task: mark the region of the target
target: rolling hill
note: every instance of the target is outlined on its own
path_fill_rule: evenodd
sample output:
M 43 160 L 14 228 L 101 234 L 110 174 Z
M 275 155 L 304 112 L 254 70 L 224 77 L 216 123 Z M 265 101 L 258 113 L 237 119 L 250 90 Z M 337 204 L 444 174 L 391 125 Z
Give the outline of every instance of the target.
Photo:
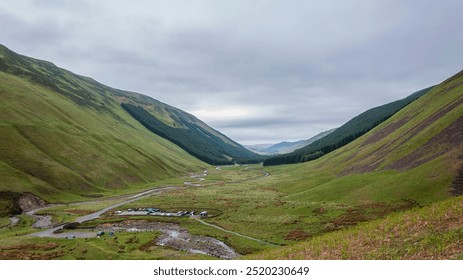
M 146 110 L 155 119 L 173 132 L 180 130 L 195 132 L 195 139 L 210 150 L 197 152 L 203 154 L 210 153 L 211 157 L 200 157 L 205 161 L 216 163 L 230 163 L 239 158 L 248 158 L 256 155 L 227 137 L 214 130 L 190 114 L 143 95 L 115 89 L 99 83 L 90 78 L 80 76 L 56 66 L 52 63 L 19 55 L 0 44 L 0 191 L 31 192 L 51 202 L 79 200 L 83 197 L 92 197 L 110 194 L 114 190 L 120 190 L 130 186 L 144 184 L 168 178 L 203 168 L 208 165 L 191 155 L 177 145 L 168 140 L 174 140 L 168 135 L 156 135 L 147 129 L 122 108 L 121 103 L 130 104 Z M 216 153 L 215 147 L 221 148 Z
M 255 258 L 290 258 L 292 253 L 297 258 L 311 257 L 322 258 L 324 252 L 319 250 L 319 255 L 313 255 L 303 251 L 305 244 L 312 246 L 312 240 L 321 240 L 315 248 L 326 248 L 319 245 L 332 244 L 332 251 L 339 250 L 338 246 L 344 232 L 355 226 L 353 233 L 361 233 L 363 223 L 374 222 L 372 226 L 365 227 L 372 235 L 379 234 L 384 236 L 374 236 L 377 241 L 386 240 L 395 232 L 386 230 L 376 232 L 373 228 L 390 218 L 392 227 L 400 225 L 409 215 L 400 216 L 396 219 L 388 216 L 408 212 L 414 219 L 416 212 L 424 214 L 421 224 L 438 225 L 439 219 L 434 219 L 433 210 L 420 212 L 420 208 L 437 209 L 442 216 L 448 208 L 460 207 L 461 200 L 446 201 L 462 191 L 461 177 L 463 166 L 463 135 L 461 130 L 463 117 L 463 72 L 436 86 L 382 123 L 350 143 L 315 160 L 298 164 L 271 166 L 247 166 L 233 168 L 225 178 L 236 178 L 235 182 L 231 181 L 206 188 L 187 190 L 181 193 L 160 197 L 150 198 L 149 203 L 166 207 L 179 207 L 188 203 L 197 207 L 207 205 L 212 209 L 220 209 L 221 215 L 209 218 L 208 222 L 225 229 L 268 242 L 286 246 L 270 252 L 258 254 Z M 405 244 L 391 244 L 392 248 L 406 249 L 423 236 L 433 239 L 432 230 L 421 228 L 416 231 L 417 237 L 400 231 L 400 239 L 404 236 L 414 242 Z M 461 225 L 461 219 L 453 221 L 461 212 L 449 214 L 450 220 L 445 222 L 452 231 L 442 233 L 451 235 L 452 240 L 442 240 L 451 246 L 457 245 L 454 229 Z M 271 176 L 254 177 L 252 181 L 237 178 L 252 172 L 265 172 Z M 360 252 L 355 258 L 381 258 L 386 255 Z M 345 256 L 354 257 L 355 247 L 354 243 L 346 249 L 352 251 Z M 431 243 L 421 245 L 425 248 L 433 247 Z M 445 252 L 439 252 L 439 257 L 446 257 Z M 308 242 L 297 245 L 290 246 L 304 240 Z M 405 257 L 397 252 L 393 257 Z M 368 242 L 368 235 L 360 241 Z M 248 255 L 251 249 L 242 252 Z M 375 247 L 370 250 L 384 248 Z
M 316 160 L 296 165 L 275 166 L 267 168 L 275 178 L 271 188 L 285 194 L 285 205 L 298 205 L 299 209 L 293 210 L 308 216 L 306 224 L 300 221 L 295 230 L 306 234 L 307 241 L 252 256 L 258 259 L 302 259 L 306 258 L 325 259 L 345 259 L 450 258 L 462 258 L 461 229 L 461 198 L 451 198 L 462 194 L 463 153 L 463 71 L 436 86 L 425 95 L 413 102 L 367 133 L 350 143 Z
M 122 107 L 149 130 L 167 139 L 181 147 L 192 155 L 210 164 L 219 165 L 234 164 L 235 162 L 244 163 L 258 163 L 263 157 L 249 151 L 239 144 L 208 128 L 196 119 L 192 121 L 187 118 L 195 118 L 192 116 L 183 117 L 176 114 L 171 115 L 174 121 L 172 126 L 165 123 L 160 120 L 142 106 L 132 105 L 133 104 L 122 103 Z
M 281 189 L 288 193 L 294 193 L 293 198 L 300 200 L 317 201 L 321 199 L 325 201 L 363 201 L 412 199 L 424 204 L 447 198 L 452 194 L 458 194 L 461 187 L 461 174 L 463 167 L 463 90 L 463 71 L 434 87 L 426 94 L 403 109 L 378 126 L 354 141 L 316 160 L 298 165 L 288 165 L 275 169 L 293 179 L 289 185 L 281 182 Z
M 351 142 L 369 131 L 381 123 L 412 102 L 424 95 L 434 87 L 428 87 L 428 88 L 418 91 L 403 99 L 370 109 L 355 117 L 331 133 L 320 139 L 302 148 L 296 150 L 288 154 L 276 156 L 265 160 L 264 165 L 271 165 L 295 163 L 308 161 L 316 159 Z

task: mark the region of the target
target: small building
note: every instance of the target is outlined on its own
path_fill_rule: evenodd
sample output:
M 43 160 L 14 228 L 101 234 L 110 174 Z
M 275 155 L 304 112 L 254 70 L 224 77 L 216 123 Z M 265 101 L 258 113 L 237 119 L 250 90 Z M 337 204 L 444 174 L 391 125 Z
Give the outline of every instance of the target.
M 207 211 L 203 211 L 201 212 L 200 213 L 200 217 L 207 217 L 208 216 L 208 212 Z

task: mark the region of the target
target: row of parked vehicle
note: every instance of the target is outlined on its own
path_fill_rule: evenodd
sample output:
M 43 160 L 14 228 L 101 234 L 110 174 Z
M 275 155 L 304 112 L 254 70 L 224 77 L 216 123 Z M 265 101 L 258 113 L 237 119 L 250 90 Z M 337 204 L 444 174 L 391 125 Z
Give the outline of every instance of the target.
M 173 216 L 178 217 L 189 216 L 198 215 L 197 211 L 180 211 L 175 213 L 173 212 L 164 212 L 161 210 L 157 208 L 129 208 L 128 207 L 127 212 L 138 212 L 142 211 L 146 212 L 147 215 L 166 216 Z M 203 211 L 199 213 L 200 217 L 207 217 L 208 215 L 207 211 Z M 123 212 L 119 210 L 114 212 L 116 214 L 120 214 Z
M 195 215 L 196 212 L 194 211 L 180 211 L 176 213 L 171 212 L 153 211 L 149 211 L 148 209 L 147 214 L 148 215 L 166 216 L 174 216 L 178 217 L 189 216 Z
M 106 233 L 103 231 L 98 231 L 96 235 L 98 236 L 96 237 L 100 237 L 104 235 Z M 108 236 L 111 237 L 115 236 L 115 234 L 112 230 L 111 232 L 109 232 Z

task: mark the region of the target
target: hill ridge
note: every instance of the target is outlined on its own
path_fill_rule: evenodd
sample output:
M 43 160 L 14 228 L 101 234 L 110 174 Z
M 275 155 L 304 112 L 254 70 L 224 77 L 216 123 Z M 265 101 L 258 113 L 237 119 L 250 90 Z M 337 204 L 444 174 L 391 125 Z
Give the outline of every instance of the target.
M 80 106 L 95 110 L 109 115 L 113 118 L 122 123 L 128 124 L 127 120 L 115 112 L 122 103 L 128 103 L 137 106 L 143 106 L 152 116 L 168 126 L 187 129 L 193 132 L 197 130 L 205 132 L 202 137 L 195 137 L 198 141 L 206 143 L 202 147 L 208 146 L 207 150 L 201 149 L 193 155 L 198 156 L 204 161 L 214 164 L 232 164 L 236 161 L 249 160 L 260 157 L 206 124 L 191 114 L 164 103 L 148 96 L 137 93 L 116 89 L 100 83 L 91 78 L 79 75 L 58 67 L 52 63 L 20 55 L 3 46 L 0 50 L 1 55 L 0 64 L 0 71 L 24 78 L 35 84 L 43 86 L 66 97 Z M 170 134 L 168 139 L 180 143 L 175 135 Z M 187 142 L 183 149 L 190 150 Z M 224 151 L 222 155 L 218 150 Z M 215 140 L 214 144 L 209 142 Z
M 291 153 L 270 158 L 264 161 L 265 166 L 282 164 L 297 163 L 314 160 L 340 148 L 362 136 L 382 123 L 398 112 L 409 104 L 426 94 L 436 86 L 432 86 L 413 93 L 405 98 L 379 106 L 370 109 L 356 116 L 337 129 L 333 132 L 318 140 L 302 148 L 298 149 Z

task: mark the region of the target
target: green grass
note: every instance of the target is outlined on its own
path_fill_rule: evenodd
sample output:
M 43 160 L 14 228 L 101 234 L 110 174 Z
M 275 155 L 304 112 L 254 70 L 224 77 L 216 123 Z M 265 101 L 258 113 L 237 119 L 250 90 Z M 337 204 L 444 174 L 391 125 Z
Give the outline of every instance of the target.
M 321 236 L 312 238 L 308 241 L 275 250 L 270 250 L 246 257 L 250 259 L 461 259 L 463 247 L 463 197 L 458 197 L 435 203 L 426 207 L 392 215 L 380 220 L 360 224 L 352 228 L 331 233 Z
M 52 224 L 58 224 L 71 222 L 75 221 L 76 217 L 87 215 L 98 211 L 106 207 L 122 201 L 123 200 L 110 200 L 106 201 L 99 201 L 86 203 L 82 204 L 72 205 L 64 205 L 56 206 L 40 210 L 35 213 L 41 215 L 52 215 Z
M 37 230 L 32 228 L 32 224 L 34 223 L 34 219 L 28 216 L 24 215 L 17 215 L 21 219 L 20 220 L 15 226 L 11 227 L 6 227 L 0 228 L 0 240 L 4 241 L 9 240 L 13 240 L 26 238 L 27 240 L 27 237 L 23 237 L 23 235 L 26 235 L 35 232 L 39 231 Z
M 149 216 L 130 216 L 129 220 L 146 220 L 152 222 L 173 223 L 187 229 L 190 234 L 211 237 L 221 241 L 230 246 L 238 253 L 242 255 L 259 252 L 274 247 L 270 245 L 258 242 L 232 234 L 223 231 L 215 228 L 204 225 L 193 219 L 186 217 L 171 217 Z M 94 227 L 102 223 L 114 223 L 126 220 L 126 218 L 120 217 L 114 217 L 108 216 L 98 220 L 93 220 L 85 222 L 80 226 L 83 228 Z
M 194 117 L 190 116 L 191 121 L 187 122 L 183 119 L 175 115 L 176 125 L 173 127 L 165 123 L 149 112 L 143 106 L 126 103 L 120 105 L 132 116 L 136 119 L 148 129 L 153 132 L 175 143 L 192 155 L 210 164 L 224 165 L 225 164 L 232 164 L 236 161 L 254 160 L 256 162 L 262 157 L 248 150 L 237 143 L 230 144 L 231 140 L 225 141 L 220 137 L 215 134 L 210 132 L 211 129 L 204 129 Z
M 211 168 L 203 187 L 193 187 L 173 191 L 146 198 L 121 207 L 121 209 L 137 207 L 156 207 L 169 211 L 192 210 L 209 210 L 214 216 L 205 220 L 226 229 L 273 243 L 285 245 L 297 244 L 304 240 L 313 240 L 319 237 L 331 235 L 330 231 L 345 232 L 341 229 L 350 228 L 357 223 L 364 227 L 364 221 L 373 220 L 392 219 L 386 215 L 405 210 L 417 205 L 407 203 L 393 196 L 394 192 L 377 196 L 374 191 L 375 187 L 367 185 L 363 191 L 369 196 L 367 200 L 362 199 L 356 200 L 355 187 L 349 188 L 349 192 L 331 192 L 312 194 L 310 200 L 302 186 L 296 185 L 291 189 L 284 189 L 284 182 L 288 182 L 288 176 L 294 175 L 299 180 L 304 177 L 300 174 L 288 172 L 285 167 L 272 167 L 270 177 L 262 177 L 262 166 L 223 168 L 219 171 Z M 267 258 L 267 251 L 273 247 L 209 227 L 189 218 L 177 218 L 145 216 L 129 218 L 163 222 L 172 222 L 186 228 L 193 234 L 209 236 L 222 240 L 242 255 L 257 254 L 257 258 Z M 118 253 L 118 245 L 114 243 L 109 244 L 96 241 L 77 241 L 78 247 L 87 250 L 84 256 L 79 254 L 79 250 L 68 251 L 53 258 L 73 259 L 78 258 L 97 259 L 170 258 L 177 259 L 198 257 L 170 249 L 160 248 L 149 257 L 137 249 L 124 249 L 126 253 Z M 43 211 L 53 215 L 72 212 L 76 210 L 93 211 L 106 206 L 106 202 L 98 204 L 86 204 L 71 206 L 61 206 Z M 340 178 L 333 176 L 329 172 L 309 173 L 313 188 L 306 182 L 306 186 L 310 191 L 318 189 L 314 184 L 329 185 L 334 179 L 333 187 Z M 10 244 L 20 244 L 29 242 L 29 238 L 15 236 L 32 232 L 26 228 L 17 227 L 18 233 L 5 237 L 0 230 L 0 238 Z M 95 226 L 101 223 L 123 221 L 125 217 L 114 217 L 109 213 L 100 219 L 86 222 L 82 226 Z M 455 240 L 455 232 L 451 232 L 430 242 L 447 244 Z M 402 184 L 399 188 L 412 190 L 417 186 L 409 186 L 409 182 L 403 179 L 410 175 L 410 174 L 395 181 Z M 397 257 L 390 252 L 379 255 L 368 255 L 363 258 L 393 258 Z M 350 245 L 346 243 L 346 248 L 338 258 L 351 258 L 353 253 L 348 250 Z M 40 239 L 39 244 L 56 243 L 53 239 Z M 292 172 L 300 172 L 308 167 L 305 163 L 302 168 Z M 427 204 L 427 199 L 419 200 L 422 205 Z M 394 178 L 394 174 L 381 174 L 384 176 Z M 375 180 L 381 175 L 370 174 Z M 419 184 L 427 183 L 425 177 Z M 431 172 L 429 178 L 435 178 Z
M 462 102 L 463 94 L 463 89 L 460 85 L 463 81 L 463 74 L 458 74 L 432 89 L 429 93 L 409 105 L 379 126 L 349 145 L 339 149 L 329 154 L 319 162 L 321 166 L 334 168 L 340 172 L 349 173 L 368 172 L 376 170 L 398 169 L 399 171 L 411 169 L 435 158 L 436 156 L 453 152 L 460 153 L 456 144 L 450 144 L 451 140 L 445 139 L 445 130 L 463 116 L 463 106 Z M 433 138 L 440 136 L 440 140 L 420 150 L 427 143 Z M 400 161 L 417 151 L 417 158 L 406 160 L 399 165 Z
M 206 219 L 211 223 L 226 229 L 277 244 L 291 244 L 307 238 L 354 225 L 365 220 L 379 219 L 393 212 L 405 210 L 413 207 L 427 205 L 433 202 L 448 198 L 448 188 L 452 178 L 448 159 L 443 156 L 407 172 L 383 171 L 343 176 L 337 176 L 333 170 L 317 166 L 317 162 L 301 164 L 297 168 L 293 166 L 265 167 L 272 176 L 262 178 L 262 167 L 257 165 L 247 170 L 245 166 L 219 170 L 211 170 L 204 187 L 178 190 L 143 199 L 126 206 L 131 208 L 136 207 L 155 207 L 176 212 L 183 210 L 206 210 L 219 215 Z
M 171 211 L 209 210 L 211 216 L 205 221 L 231 231 L 287 247 L 267 252 L 270 246 L 228 233 L 186 218 L 137 217 L 133 218 L 177 223 L 196 234 L 212 236 L 225 242 L 242 254 L 253 254 L 257 258 L 352 258 L 375 259 L 420 258 L 461 258 L 461 198 L 449 199 L 449 189 L 456 172 L 461 166 L 461 143 L 452 139 L 460 137 L 461 129 L 448 130 L 463 116 L 463 86 L 463 75 L 459 74 L 440 85 L 368 133 L 342 148 L 311 162 L 288 166 L 264 167 L 257 165 L 210 168 L 202 187 L 190 187 L 156 195 L 125 205 L 120 208 L 153 207 Z M 76 106 L 75 100 L 24 79 L 0 72 L 0 121 L 0 190 L 27 191 L 38 194 L 50 202 L 86 201 L 129 194 L 166 185 L 183 185 L 184 181 L 195 181 L 185 176 L 188 172 L 198 172 L 208 167 L 174 145 L 151 133 L 134 120 L 113 101 L 98 98 L 83 106 Z M 19 257 L 56 258 L 70 259 L 77 258 L 97 259 L 208 258 L 149 245 L 156 232 L 141 234 L 135 244 L 125 243 L 134 236 L 128 233 L 121 234 L 120 239 L 63 240 L 32 238 L 23 236 L 36 230 L 30 228 L 32 220 L 24 215 L 16 227 L 0 229 L 1 246 L 16 246 L 18 249 L 4 249 L 11 257 L 11 251 L 27 253 Z M 77 216 L 105 207 L 106 202 L 98 204 L 61 206 L 43 211 L 53 215 L 56 222 L 72 221 Z M 107 214 L 100 219 L 86 222 L 84 226 L 125 219 Z M 100 101 L 106 104 L 108 110 L 96 110 Z M 8 202 L 1 201 L 0 208 L 8 208 Z M 264 170 L 271 174 L 267 177 L 262 176 Z M 71 87 L 79 87 L 65 79 Z
M 111 106 L 112 113 L 80 107 L 64 97 L 46 88 L 32 84 L 24 79 L 0 72 L 0 92 L 2 96 L 0 108 L 0 180 L 4 183 L 0 188 L 22 192 L 28 191 L 39 195 L 50 202 L 60 202 L 82 200 L 82 196 L 98 196 L 105 195 L 114 190 L 126 190 L 126 186 L 142 185 L 182 175 L 189 171 L 201 170 L 205 165 L 173 144 L 150 132 L 143 127 L 115 103 Z
M 406 106 L 429 92 L 434 87 L 428 87 L 428 88 L 418 91 L 403 99 L 370 109 L 355 117 L 323 138 L 293 152 L 288 154 L 279 155 L 264 161 L 264 165 L 273 165 L 304 162 L 316 159 L 349 143 L 366 133 L 392 116 L 397 112 Z
M 444 199 L 448 197 L 448 190 L 453 178 L 453 174 L 447 171 L 452 168 L 451 162 L 446 155 L 435 159 L 412 170 L 400 172 L 394 170 L 380 171 L 342 176 L 326 175 L 329 171 L 327 170 L 323 172 L 318 169 L 314 172 L 300 172 L 304 170 L 287 172 L 297 178 L 290 184 L 283 182 L 277 184 L 277 189 L 288 193 L 287 200 L 292 201 L 333 202 L 353 204 L 367 203 L 379 201 L 388 202 L 403 199 L 412 199 L 417 201 L 421 204 L 426 204 L 438 200 Z
M 192 115 L 148 97 L 139 94 L 115 89 L 57 67 L 51 63 L 16 54 L 0 44 L 0 97 L 0 180 L 5 183 L 0 187 L 19 192 L 30 191 L 52 202 L 74 201 L 81 200 L 80 196 L 94 197 L 104 195 L 104 192 L 127 188 L 129 186 L 146 184 L 174 177 L 187 172 L 200 170 L 208 165 L 189 154 L 178 146 L 151 132 L 131 116 L 121 107 L 121 103 L 129 103 L 146 107 L 153 116 L 157 117 L 170 128 L 189 127 L 195 131 L 199 129 L 208 136 L 201 140 L 203 145 L 208 147 L 215 146 L 207 140 L 212 137 L 229 149 L 253 155 L 237 143 L 209 127 Z
M 50 238 L 26 238 L 22 237 L 11 239 L 4 239 L 0 248 L 0 259 L 52 259 L 75 260 L 117 260 L 170 259 L 215 259 L 212 257 L 199 254 L 193 254 L 162 247 L 154 245 L 154 240 L 158 236 L 159 232 L 147 232 L 133 233 L 119 232 L 113 237 L 109 237 L 81 239 L 71 239 L 73 240 Z
M 8 226 L 10 223 L 10 221 L 8 217 L 0 217 L 0 228 L 2 228 Z

